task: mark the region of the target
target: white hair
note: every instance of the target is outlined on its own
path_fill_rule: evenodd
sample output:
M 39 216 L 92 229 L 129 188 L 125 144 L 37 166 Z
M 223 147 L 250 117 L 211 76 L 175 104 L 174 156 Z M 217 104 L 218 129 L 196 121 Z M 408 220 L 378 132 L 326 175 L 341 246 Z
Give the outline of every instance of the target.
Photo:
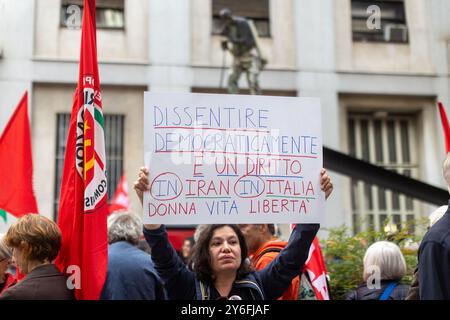
M 195 243 L 197 243 L 201 234 L 206 228 L 209 225 L 205 224 L 198 224 L 196 228 L 193 236 Z
M 448 205 L 445 205 L 438 208 L 429 215 L 429 227 L 432 227 L 446 212 L 448 208 Z
M 3 241 L 4 238 L 4 234 L 0 233 L 0 260 L 7 259 L 11 259 L 12 255 L 12 253 L 9 247 L 6 246 Z
M 386 241 L 379 241 L 371 245 L 367 250 L 364 257 L 364 266 L 363 279 L 367 282 L 367 278 L 372 275 L 371 271 L 374 267 L 379 269 L 380 273 L 380 280 L 400 280 L 406 273 L 406 263 L 403 255 L 398 246 L 394 243 Z
M 141 219 L 138 215 L 128 212 L 117 212 L 110 215 L 107 222 L 108 228 L 108 240 L 109 244 L 120 241 L 126 241 L 136 245 L 139 243 L 140 238 L 142 231 L 142 223 Z

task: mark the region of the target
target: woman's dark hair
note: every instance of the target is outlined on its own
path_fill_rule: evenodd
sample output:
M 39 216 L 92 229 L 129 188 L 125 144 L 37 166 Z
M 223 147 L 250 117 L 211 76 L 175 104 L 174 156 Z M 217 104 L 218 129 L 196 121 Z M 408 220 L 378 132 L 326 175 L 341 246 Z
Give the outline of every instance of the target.
M 184 239 L 183 243 L 187 241 L 190 243 L 191 247 L 191 250 L 195 244 L 195 241 L 193 236 L 191 236 L 189 237 Z
M 186 242 L 189 242 L 190 247 L 190 251 L 189 252 L 188 257 L 184 257 L 182 247 L 178 253 L 180 257 L 186 265 L 190 266 L 190 263 L 194 245 L 195 245 L 195 241 L 193 236 L 186 238 L 183 241 L 183 247 Z
M 241 251 L 241 263 L 237 271 L 237 275 L 236 279 L 241 279 L 247 275 L 253 270 L 250 264 L 247 260 L 248 251 L 244 236 L 236 224 L 214 224 L 209 226 L 204 230 L 203 230 L 193 248 L 190 264 L 197 277 L 200 281 L 212 283 L 214 280 L 213 272 L 211 268 L 211 257 L 209 251 L 209 244 L 215 230 L 227 226 L 231 228 L 237 235 Z

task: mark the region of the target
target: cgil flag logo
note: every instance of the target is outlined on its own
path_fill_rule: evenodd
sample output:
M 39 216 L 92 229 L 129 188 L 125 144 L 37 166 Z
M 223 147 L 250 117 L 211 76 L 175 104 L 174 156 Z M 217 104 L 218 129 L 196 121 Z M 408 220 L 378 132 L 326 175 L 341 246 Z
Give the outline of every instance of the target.
M 93 76 L 83 76 L 83 105 L 79 110 L 77 117 L 77 137 L 76 160 L 78 173 L 84 182 L 84 212 L 89 213 L 93 211 L 101 205 L 106 204 L 107 194 L 107 184 L 106 179 L 104 133 L 104 121 L 101 106 L 101 96 L 99 91 L 95 89 Z

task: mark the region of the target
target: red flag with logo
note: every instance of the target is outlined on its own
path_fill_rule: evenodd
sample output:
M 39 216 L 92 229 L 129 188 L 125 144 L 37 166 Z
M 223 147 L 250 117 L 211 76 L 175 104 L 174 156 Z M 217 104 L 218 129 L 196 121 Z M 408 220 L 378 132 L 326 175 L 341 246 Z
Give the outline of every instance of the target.
M 317 237 L 315 237 L 311 245 L 309 255 L 307 260 L 305 263 L 304 270 L 307 272 L 318 300 L 330 300 L 329 295 L 327 277 L 327 272 L 325 263 Z
M 116 211 L 125 211 L 129 210 L 130 204 L 129 198 L 128 195 L 128 188 L 125 175 L 123 174 L 118 184 L 116 191 L 112 200 L 109 207 L 109 212 L 112 213 Z
M 30 127 L 28 115 L 28 93 L 25 92 L 4 130 L 0 138 L 0 180 L 1 184 L 0 195 L 0 208 L 18 218 L 29 213 L 38 213 L 37 203 L 35 197 L 33 189 L 33 169 L 31 143 Z
M 69 281 L 75 289 L 76 298 L 84 300 L 99 299 L 106 278 L 107 260 L 107 216 L 108 212 L 107 199 L 107 188 L 104 131 L 104 124 L 101 99 L 97 57 L 96 36 L 95 0 L 84 0 L 82 27 L 79 77 L 77 89 L 74 97 L 66 149 L 61 188 L 58 221 L 63 236 L 62 247 L 56 262 L 59 268 L 70 275 Z
M 303 271 L 307 272 L 316 296 L 317 300 L 330 300 L 328 286 L 326 265 L 323 256 L 317 236 L 316 236 L 313 241 L 310 248 L 307 260 L 306 260 Z M 295 226 L 295 224 L 291 224 L 291 231 Z

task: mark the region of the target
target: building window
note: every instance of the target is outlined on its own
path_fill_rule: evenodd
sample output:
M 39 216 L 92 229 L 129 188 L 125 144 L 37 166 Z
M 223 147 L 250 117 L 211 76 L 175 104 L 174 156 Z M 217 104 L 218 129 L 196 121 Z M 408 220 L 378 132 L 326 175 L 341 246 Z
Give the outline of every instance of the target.
M 108 183 L 108 201 L 112 199 L 119 181 L 123 172 L 124 122 L 124 116 L 115 114 L 104 114 L 105 138 L 105 147 L 107 163 L 106 164 Z M 61 184 L 65 153 L 66 149 L 66 142 L 70 121 L 70 114 L 66 113 L 57 114 L 56 152 L 55 161 L 55 174 L 54 207 L 54 214 L 55 222 L 57 219 L 57 214 L 59 206 L 59 201 Z
M 244 17 L 252 20 L 260 37 L 270 37 L 270 30 L 269 7 L 269 0 L 247 0 L 243 1 L 239 0 L 212 0 L 213 26 L 212 33 L 216 35 L 220 34 L 222 27 L 219 15 L 221 9 L 226 8 L 230 9 L 234 15 Z
M 417 178 L 419 169 L 417 151 L 413 142 L 415 141 L 414 135 L 416 124 L 414 115 L 402 115 L 390 114 L 382 112 L 377 114 L 361 113 L 349 113 L 348 128 L 348 142 L 350 155 L 359 159 L 375 164 L 404 175 Z M 356 234 L 360 230 L 368 229 L 381 230 L 386 227 L 386 223 L 390 223 L 390 227 L 399 229 L 409 226 L 414 217 L 418 217 L 416 201 L 409 197 L 374 185 L 352 179 L 351 186 L 352 190 L 353 230 Z
M 408 30 L 407 26 L 404 1 L 380 1 L 358 0 L 351 0 L 352 18 L 352 23 L 353 41 L 372 42 L 408 43 Z M 370 29 L 367 24 L 369 18 L 373 13 L 371 12 L 367 13 L 368 7 L 374 5 L 380 8 L 381 15 L 380 28 Z
M 124 29 L 124 0 L 96 0 L 96 25 L 98 29 Z M 84 0 L 62 0 L 61 12 L 60 19 L 60 23 L 61 27 L 67 27 L 69 19 L 71 19 L 72 15 L 77 14 L 75 11 L 68 9 L 71 5 L 77 5 L 80 9 L 80 17 L 79 21 L 81 22 L 81 18 L 83 13 Z
M 64 164 L 64 160 L 66 148 L 66 142 L 68 130 L 70 122 L 70 114 L 66 113 L 61 114 L 57 114 L 56 139 L 55 169 L 54 198 L 54 206 L 53 210 L 54 216 L 54 221 L 57 221 L 58 214 L 57 214 L 59 207 L 59 202 L 61 183 Z

